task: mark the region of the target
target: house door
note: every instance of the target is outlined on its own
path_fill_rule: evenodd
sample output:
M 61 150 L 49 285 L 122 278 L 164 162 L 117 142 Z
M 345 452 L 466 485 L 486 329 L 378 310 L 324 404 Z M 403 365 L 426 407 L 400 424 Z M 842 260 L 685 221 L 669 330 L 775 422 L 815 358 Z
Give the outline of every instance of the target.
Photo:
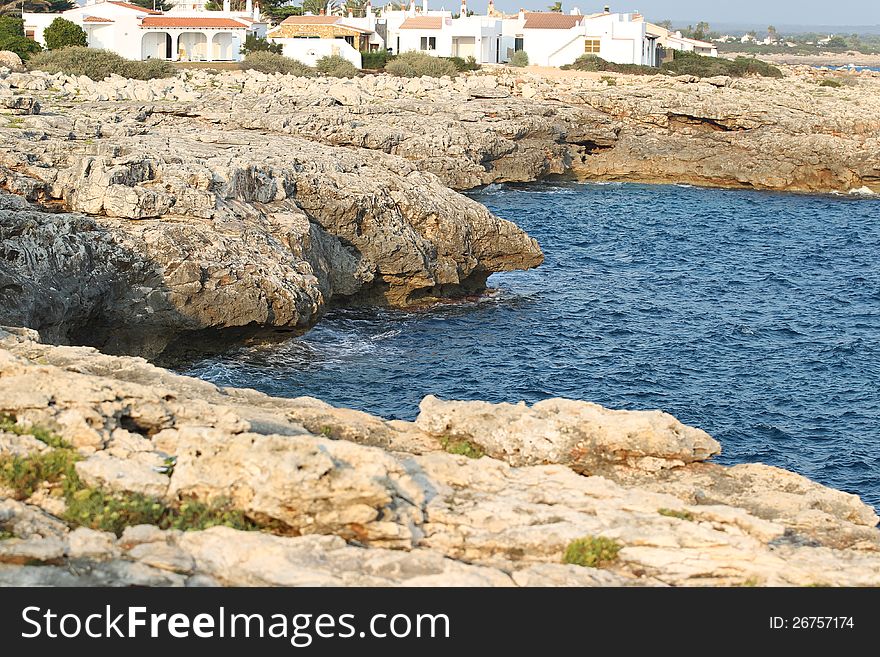
M 173 53 L 172 49 L 173 45 L 173 41 L 171 36 L 169 33 L 165 33 L 165 59 L 169 60 L 173 59 Z

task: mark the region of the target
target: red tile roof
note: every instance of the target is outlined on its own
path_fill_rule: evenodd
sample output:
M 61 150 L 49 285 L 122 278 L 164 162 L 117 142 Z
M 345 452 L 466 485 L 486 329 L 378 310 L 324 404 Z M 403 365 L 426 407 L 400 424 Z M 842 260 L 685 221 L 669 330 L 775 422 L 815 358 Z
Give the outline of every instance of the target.
M 406 19 L 402 24 L 399 29 L 417 29 L 438 30 L 443 28 L 443 17 L 437 17 L 423 16 L 421 17 L 411 17 Z
M 182 17 L 164 16 L 149 16 L 142 19 L 141 23 L 141 27 L 146 28 L 223 28 L 227 29 L 232 28 L 246 29 L 247 26 L 236 20 L 228 18 Z
M 527 29 L 569 29 L 577 25 L 584 17 L 579 15 L 569 15 L 556 12 L 537 12 L 531 13 L 527 12 L 525 15 L 526 19 L 524 26 Z
M 161 15 L 163 12 L 145 8 L 131 3 L 124 2 L 111 0 L 109 3 L 114 5 L 133 10 L 149 14 L 156 15 Z
M 91 16 L 86 16 L 83 20 L 83 22 L 90 23 L 113 23 L 113 20 L 101 17 Z

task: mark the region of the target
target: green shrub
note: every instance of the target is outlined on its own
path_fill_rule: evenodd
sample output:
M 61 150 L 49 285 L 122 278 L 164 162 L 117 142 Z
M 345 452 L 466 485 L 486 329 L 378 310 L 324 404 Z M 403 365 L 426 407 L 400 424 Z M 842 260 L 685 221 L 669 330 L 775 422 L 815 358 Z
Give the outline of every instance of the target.
M 523 50 L 515 51 L 511 57 L 508 65 L 515 67 L 525 67 L 529 65 L 529 60 L 527 52 Z
M 32 54 L 40 52 L 42 49 L 40 45 L 33 40 L 25 37 L 23 19 L 6 15 L 0 17 L 0 50 L 7 50 L 15 53 L 23 60 L 27 60 Z
M 455 57 L 451 57 L 445 58 L 453 64 L 458 72 L 473 71 L 479 70 L 481 67 L 480 65 L 473 56 L 469 56 L 465 59 L 457 56 Z
M 662 64 L 660 68 L 629 64 L 618 64 L 607 61 L 595 55 L 587 54 L 581 56 L 572 64 L 560 68 L 567 69 L 600 72 L 612 72 L 641 75 L 654 75 L 661 73 L 676 75 L 692 75 L 700 77 L 728 76 L 737 78 L 753 75 L 778 78 L 782 77 L 782 72 L 775 66 L 751 57 L 738 57 L 734 60 L 699 55 L 695 53 L 676 51 L 673 61 Z
M 825 79 L 820 82 L 819 85 L 821 87 L 840 88 L 844 86 L 842 82 L 838 80 L 834 79 Z
M 776 67 L 764 61 L 751 57 L 738 57 L 734 60 L 702 56 L 694 53 L 676 51 L 673 61 L 665 63 L 661 67 L 664 71 L 678 75 L 692 75 L 700 77 L 728 76 L 737 78 L 756 75 L 763 77 L 782 78 L 782 72 Z
M 606 85 L 611 86 L 616 86 L 617 84 L 617 80 L 615 77 L 611 76 L 601 76 L 601 81 L 606 83 Z
M 600 567 L 616 560 L 622 546 L 614 540 L 603 537 L 595 537 L 589 536 L 571 542 L 567 547 L 563 556 L 563 563 L 595 568 Z
M 269 42 L 266 38 L 260 37 L 249 33 L 246 37 L 245 42 L 241 49 L 241 53 L 247 55 L 256 52 L 268 52 L 281 55 L 283 51 L 283 45 Z
M 316 68 L 318 72 L 331 77 L 344 78 L 349 78 L 356 77 L 359 72 L 356 66 L 340 55 L 332 55 L 320 58 L 316 63 Z
M 434 57 L 417 51 L 403 52 L 393 60 L 387 63 L 385 67 L 386 72 L 396 76 L 410 78 L 426 76 L 439 78 L 445 76 L 454 77 L 458 74 L 458 70 L 452 62 L 444 58 Z
M 126 59 L 110 51 L 73 46 L 52 51 L 42 52 L 32 57 L 28 62 L 28 69 L 33 70 L 40 70 L 50 73 L 60 73 L 73 76 L 86 76 L 93 80 L 100 81 L 114 74 L 128 78 L 144 80 L 174 76 L 177 70 L 170 62 L 159 60 L 134 61 Z
M 370 70 L 383 70 L 390 57 L 388 52 L 384 50 L 371 52 L 361 51 L 362 61 L 362 68 Z
M 476 459 L 482 458 L 485 454 L 481 448 L 467 440 L 455 440 L 447 436 L 441 437 L 441 445 L 444 450 L 451 454 L 465 456 L 469 458 Z
M 660 72 L 657 68 L 646 66 L 627 64 L 617 64 L 603 59 L 595 55 L 590 54 L 586 54 L 579 57 L 573 64 L 560 67 L 566 70 L 576 70 L 598 72 L 613 72 L 643 75 L 655 75 Z
M 89 44 L 86 33 L 81 27 L 70 21 L 59 17 L 54 19 L 50 25 L 44 30 L 44 39 L 48 50 L 55 50 L 71 46 L 78 46 L 85 47 Z
M 278 73 L 303 77 L 315 76 L 315 70 L 299 61 L 282 55 L 265 51 L 259 51 L 247 55 L 241 66 L 245 70 L 255 70 L 269 74 Z

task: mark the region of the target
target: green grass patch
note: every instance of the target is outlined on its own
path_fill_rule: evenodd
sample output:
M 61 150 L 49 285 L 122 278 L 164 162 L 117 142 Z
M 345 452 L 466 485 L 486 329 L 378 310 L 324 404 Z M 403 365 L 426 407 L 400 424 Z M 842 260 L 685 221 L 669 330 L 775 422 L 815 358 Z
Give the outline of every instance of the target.
M 0 484 L 12 489 L 15 499 L 25 499 L 31 495 L 44 483 L 61 484 L 66 495 L 71 494 L 80 487 L 81 483 L 75 469 L 75 463 L 81 458 L 72 449 L 64 448 L 27 456 L 7 455 L 0 457 Z
M 30 435 L 51 447 L 56 448 L 65 448 L 69 449 L 71 446 L 59 436 L 55 433 L 44 427 L 33 425 L 22 425 L 18 424 L 13 416 L 6 414 L 0 414 L 0 430 L 18 435 Z
M 0 530 L 0 541 L 15 538 L 15 534 L 9 531 L 5 530 Z
M 485 456 L 485 452 L 478 446 L 465 439 L 458 440 L 445 436 L 441 438 L 441 445 L 444 450 L 451 454 L 465 456 L 472 459 L 478 459 Z
M 600 568 L 616 560 L 622 547 L 617 541 L 608 538 L 588 536 L 571 542 L 567 547 L 563 556 L 563 563 L 595 568 Z
M 126 527 L 148 523 L 162 529 L 201 530 L 220 525 L 247 531 L 265 530 L 283 534 L 288 527 L 279 521 L 268 519 L 260 521 L 247 517 L 243 511 L 233 508 L 229 500 L 221 499 L 208 503 L 192 500 L 176 501 L 170 504 L 158 498 L 132 492 L 112 492 L 86 486 L 76 472 L 75 465 L 81 458 L 71 447 L 58 447 L 47 452 L 25 456 L 0 456 L 0 486 L 11 488 L 15 499 L 27 499 L 44 484 L 55 485 L 53 492 L 64 498 L 66 509 L 62 517 L 72 527 L 83 526 L 120 535 Z
M 64 519 L 71 524 L 114 533 L 120 536 L 126 527 L 142 524 L 154 525 L 162 529 L 193 530 L 202 530 L 215 526 L 226 526 L 241 530 L 260 530 L 260 526 L 247 518 L 242 511 L 233 509 L 227 500 L 218 500 L 210 504 L 192 500 L 170 505 L 156 498 L 133 492 L 108 492 L 92 488 L 83 488 L 72 494 L 67 501 L 67 508 Z
M 682 520 L 689 521 L 694 521 L 694 516 L 690 512 L 684 511 L 680 511 L 667 508 L 658 508 L 658 513 L 663 516 L 675 518 Z
M 843 83 L 838 80 L 834 79 L 825 79 L 820 82 L 819 85 L 821 87 L 840 88 L 844 86 Z

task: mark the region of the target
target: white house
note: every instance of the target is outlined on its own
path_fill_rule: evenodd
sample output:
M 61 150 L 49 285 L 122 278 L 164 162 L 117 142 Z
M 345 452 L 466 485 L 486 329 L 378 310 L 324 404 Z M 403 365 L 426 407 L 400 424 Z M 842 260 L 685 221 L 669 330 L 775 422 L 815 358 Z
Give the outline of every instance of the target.
M 393 43 L 396 52 L 419 51 L 442 57 L 472 57 L 479 63 L 498 63 L 501 55 L 501 21 L 493 17 L 473 15 L 469 17 L 414 16 L 406 19 L 396 31 L 396 37 Z
M 61 17 L 82 27 L 87 35 L 89 47 L 109 50 L 132 60 L 161 59 L 180 61 L 240 61 L 240 50 L 248 33 L 265 34 L 265 23 L 243 14 L 226 11 L 214 12 L 201 11 L 164 13 L 124 2 L 111 0 L 94 0 L 90 3 L 61 13 L 23 13 L 26 34 L 45 47 L 44 31 L 56 18 Z
M 467 5 L 463 0 L 457 18 L 448 10 L 429 10 L 427 0 L 423 0 L 421 7 L 416 6 L 415 0 L 411 0 L 408 10 L 383 10 L 381 17 L 385 22 L 387 33 L 386 43 L 389 50 L 395 54 L 410 51 L 420 51 L 437 57 L 472 57 L 479 63 L 500 63 L 502 54 L 501 47 L 502 32 L 500 16 L 494 14 L 491 0 L 488 15 L 468 15 Z
M 361 52 L 380 50 L 384 48 L 384 39 L 372 29 L 365 27 L 371 22 L 357 19 L 323 15 L 317 16 L 290 16 L 279 25 L 268 32 L 267 37 L 271 42 L 282 45 L 284 55 L 313 66 L 322 57 L 334 55 L 342 56 L 358 68 L 362 68 L 362 59 Z
M 518 15 L 502 20 L 502 50 L 506 60 L 515 50 L 526 50 L 530 63 L 543 66 L 560 66 L 570 64 L 583 54 L 593 54 L 611 62 L 623 64 L 658 65 L 657 43 L 658 35 L 648 30 L 642 16 L 636 13 L 613 13 L 609 11 L 589 15 L 521 11 Z
M 669 33 L 663 45 L 668 49 L 687 52 L 692 52 L 703 56 L 718 57 L 718 50 L 717 45 L 709 42 L 683 37 L 680 31 L 673 33 Z
M 672 31 L 660 26 L 647 22 L 646 27 L 649 34 L 657 34 L 657 43 L 661 53 L 661 59 L 666 62 L 672 59 L 673 51 L 681 51 L 692 52 L 705 56 L 718 57 L 718 50 L 716 44 L 684 37 L 680 31 Z

